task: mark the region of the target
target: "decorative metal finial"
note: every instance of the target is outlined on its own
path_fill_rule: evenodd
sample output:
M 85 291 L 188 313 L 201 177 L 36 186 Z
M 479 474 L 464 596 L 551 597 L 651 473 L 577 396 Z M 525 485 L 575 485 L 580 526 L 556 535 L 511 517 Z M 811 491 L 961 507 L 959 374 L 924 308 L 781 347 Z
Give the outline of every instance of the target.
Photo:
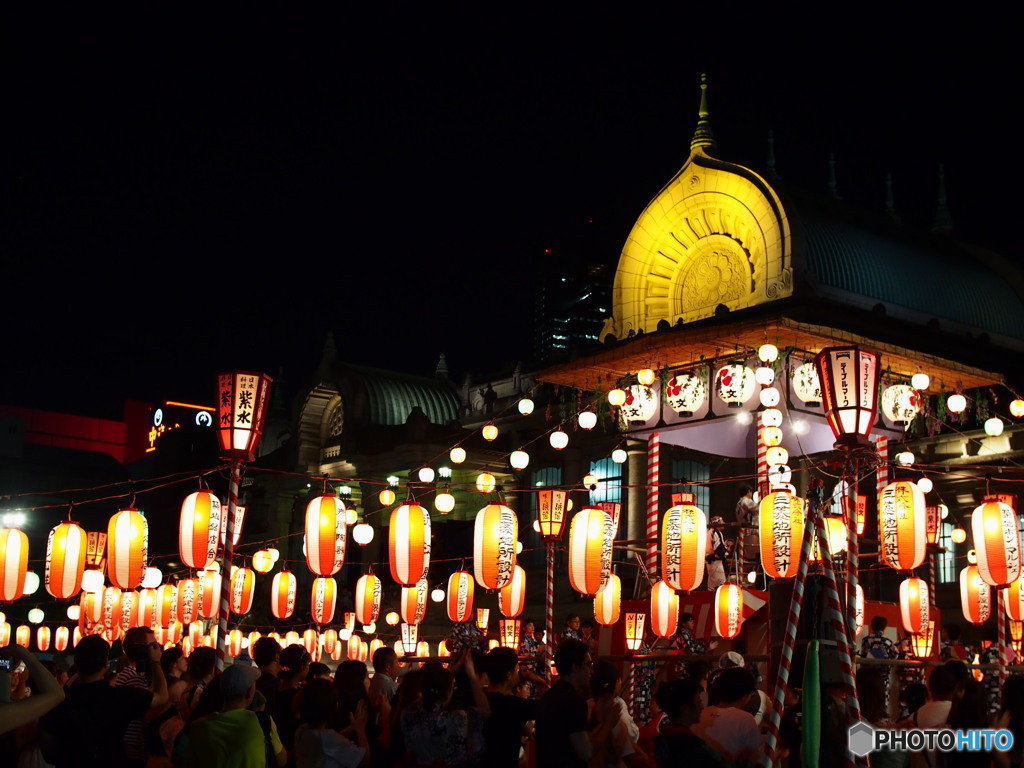
M 706 73 L 702 73 L 701 78 L 701 98 L 698 115 L 698 124 L 691 143 L 691 150 L 695 150 L 699 147 L 706 147 L 712 149 L 716 148 L 715 142 L 711 128 L 709 117 L 707 90 L 708 86 Z

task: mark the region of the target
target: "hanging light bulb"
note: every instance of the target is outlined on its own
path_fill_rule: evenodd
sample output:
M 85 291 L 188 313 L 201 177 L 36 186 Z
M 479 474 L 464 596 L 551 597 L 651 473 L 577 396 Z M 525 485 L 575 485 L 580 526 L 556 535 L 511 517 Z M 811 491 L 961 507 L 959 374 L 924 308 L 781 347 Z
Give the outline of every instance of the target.
M 930 379 L 928 375 L 920 371 L 911 376 L 911 386 L 916 390 L 922 391 L 927 390 L 930 384 Z
M 960 393 L 954 393 L 948 397 L 946 405 L 949 412 L 955 414 L 961 413 L 966 410 L 967 404 L 966 397 Z
M 519 411 L 522 415 L 527 416 L 533 413 L 534 409 L 534 401 L 528 397 L 524 397 L 519 401 L 518 406 Z
M 559 429 L 551 433 L 549 437 L 549 441 L 552 447 L 556 450 L 563 450 L 568 444 L 568 435 L 563 431 Z
M 578 422 L 580 427 L 585 430 L 593 429 L 597 423 L 597 415 L 593 411 L 585 410 L 580 413 L 578 417 Z
M 779 351 L 775 345 L 769 343 L 765 343 L 760 346 L 758 350 L 758 357 L 762 362 L 771 363 L 778 359 Z

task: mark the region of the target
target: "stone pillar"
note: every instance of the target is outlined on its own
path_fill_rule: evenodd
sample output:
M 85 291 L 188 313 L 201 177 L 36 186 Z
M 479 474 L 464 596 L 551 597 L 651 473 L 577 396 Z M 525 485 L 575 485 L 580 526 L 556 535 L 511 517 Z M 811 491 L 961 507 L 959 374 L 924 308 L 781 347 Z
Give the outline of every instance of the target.
M 625 483 L 628 491 L 625 506 L 626 524 L 626 538 L 632 541 L 644 539 L 646 534 L 646 502 L 647 448 L 646 443 L 637 441 L 628 441 L 626 446 L 627 458 Z

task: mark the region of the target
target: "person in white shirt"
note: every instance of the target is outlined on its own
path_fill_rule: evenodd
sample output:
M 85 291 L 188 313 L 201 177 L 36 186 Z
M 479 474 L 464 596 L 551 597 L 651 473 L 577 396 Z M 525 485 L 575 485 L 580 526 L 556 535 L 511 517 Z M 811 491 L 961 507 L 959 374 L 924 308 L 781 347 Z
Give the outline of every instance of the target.
M 712 680 L 708 694 L 710 705 L 702 711 L 699 722 L 692 730 L 726 761 L 747 761 L 757 764 L 763 751 L 763 741 L 754 717 L 744 710 L 752 695 L 756 694 L 754 677 L 748 670 L 741 668 L 722 669 Z

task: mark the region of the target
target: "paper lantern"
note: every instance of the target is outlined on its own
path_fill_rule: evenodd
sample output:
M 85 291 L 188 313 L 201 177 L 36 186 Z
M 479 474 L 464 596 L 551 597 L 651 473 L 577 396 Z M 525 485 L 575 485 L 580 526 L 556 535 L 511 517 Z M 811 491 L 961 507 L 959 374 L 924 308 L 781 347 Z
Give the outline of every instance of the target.
M 426 575 L 429 568 L 431 531 L 430 513 L 423 507 L 414 503 L 400 506 L 391 513 L 389 532 L 389 562 L 392 579 L 401 586 L 414 586 Z
M 597 623 L 606 626 L 611 626 L 617 623 L 620 615 L 621 591 L 621 581 L 618 575 L 611 573 L 604 587 L 594 597 L 594 616 Z
M 349 660 L 360 660 L 361 652 L 362 640 L 358 635 L 354 635 L 347 641 L 346 655 Z
M 467 452 L 462 448 L 457 446 L 451 450 L 449 456 L 453 464 L 462 464 L 467 458 Z
M 434 502 L 435 509 L 442 514 L 449 514 L 455 507 L 455 496 L 446 490 L 440 492 L 435 495 Z
M 634 652 L 638 651 L 643 643 L 644 635 L 644 628 L 646 617 L 645 613 L 631 613 L 625 614 L 625 643 L 627 649 Z
M 768 465 L 783 465 L 788 463 L 789 455 L 787 450 L 780 446 L 768 447 L 765 455 L 765 459 Z
M 927 583 L 922 579 L 914 577 L 910 577 L 901 582 L 899 590 L 901 619 L 904 630 L 912 634 L 919 634 L 927 628 L 929 617 L 929 591 Z
M 25 533 L 17 529 L 5 528 L 0 530 L 0 602 L 11 602 L 21 597 L 24 593 L 28 559 L 29 542 Z
M 138 600 L 133 602 L 134 612 L 132 619 L 133 626 L 144 627 L 152 627 L 156 622 L 156 590 L 150 589 L 143 589 L 138 592 Z
M 400 598 L 401 617 L 404 622 L 417 625 L 422 622 L 425 616 L 429 586 L 426 578 L 422 578 L 414 587 L 402 587 Z
M 232 547 L 236 547 L 240 540 L 246 512 L 246 507 L 241 505 L 236 504 L 234 512 L 234 520 L 233 525 L 229 522 L 228 515 L 228 508 L 222 504 L 221 509 L 221 520 L 219 541 L 222 548 L 226 546 L 227 534 L 230 526 L 232 534 Z
M 759 393 L 759 400 L 762 406 L 769 408 L 773 408 L 779 405 L 781 397 L 778 389 L 770 386 L 764 386 Z
M 384 506 L 389 506 L 394 503 L 396 496 L 394 491 L 390 488 L 384 488 L 379 492 L 378 497 L 380 503 Z
M 612 388 L 607 395 L 607 399 L 610 405 L 614 407 L 620 407 L 624 404 L 626 397 L 626 392 L 620 388 Z
M 755 368 L 755 379 L 757 383 L 765 387 L 773 385 L 775 381 L 775 374 L 774 369 L 766 366 Z
M 270 598 L 272 615 L 278 619 L 290 618 L 294 611 L 297 591 L 297 581 L 293 572 L 283 571 L 278 573 L 273 577 Z
M 823 519 L 824 527 L 830 555 L 833 559 L 848 552 L 848 530 L 842 518 L 831 516 Z M 822 558 L 819 546 L 819 537 L 816 531 L 812 541 L 811 562 L 816 563 L 821 562 Z
M 758 515 L 761 556 L 761 566 L 767 575 L 773 579 L 794 579 L 800 564 L 800 552 L 804 539 L 804 504 L 798 496 L 784 490 L 775 490 L 762 499 Z
M 520 450 L 516 450 L 511 453 L 509 457 L 509 462 L 511 467 L 516 470 L 523 470 L 529 465 L 530 457 L 526 451 Z
M 449 577 L 447 595 L 447 611 L 449 619 L 454 623 L 461 623 L 471 620 L 473 613 L 474 579 L 467 571 L 457 571 Z
M 489 504 L 477 513 L 474 532 L 474 573 L 476 580 L 484 589 L 497 590 L 507 585 L 511 580 L 516 561 L 515 544 L 518 539 L 518 523 L 515 513 L 508 507 L 502 504 Z
M 222 582 L 222 576 L 218 571 L 208 569 L 201 572 L 200 576 L 199 609 L 200 618 L 213 619 L 218 617 L 220 605 Z
M 578 592 L 585 595 L 595 595 L 605 581 L 610 568 L 610 553 L 605 553 L 605 526 L 610 523 L 610 517 L 600 509 L 592 508 L 584 508 L 573 517 L 570 524 L 568 549 L 569 553 L 569 576 L 572 587 Z
M 614 463 L 621 464 L 625 463 L 628 457 L 627 452 L 620 448 L 618 448 L 613 450 L 611 454 L 611 458 Z
M 414 624 L 402 624 L 401 629 L 401 646 L 405 654 L 412 655 L 416 653 L 418 641 L 418 626 Z
M 533 413 L 534 409 L 534 401 L 527 397 L 523 397 L 518 403 L 518 410 L 522 415 L 527 416 Z
M 865 597 L 863 587 L 859 584 L 855 584 L 854 607 L 854 636 L 859 634 L 864 625 L 865 603 Z
M 122 621 L 123 599 L 121 590 L 114 587 L 106 587 L 99 596 L 101 614 L 100 623 L 107 628 L 119 627 Z M 155 611 L 155 591 L 153 591 L 151 600 L 153 609 L 152 613 L 146 615 L 150 619 L 144 626 L 148 626 L 154 623 Z M 148 593 L 151 591 L 143 590 Z
M 499 591 L 499 609 L 506 618 L 516 618 L 522 613 L 525 603 L 526 573 L 518 564 L 514 567 L 511 581 Z
M 805 404 L 811 407 L 817 407 L 822 402 L 822 392 L 818 372 L 814 363 L 805 363 L 795 368 L 791 376 L 791 382 L 794 394 Z
M 766 427 L 761 430 L 761 441 L 763 445 L 770 447 L 779 446 L 781 443 L 783 438 L 783 434 L 781 429 L 777 427 Z
M 670 585 L 662 579 L 654 585 L 651 592 L 651 629 L 658 637 L 667 638 L 674 636 L 677 627 L 679 602 L 678 596 Z
M 353 527 L 352 533 L 354 541 L 361 546 L 369 543 L 373 540 L 374 534 L 374 530 L 372 526 L 364 522 L 360 522 Z
M 997 417 L 989 417 L 983 424 L 986 435 L 995 437 L 1001 435 L 1004 429 L 1004 424 L 1002 420 Z
M 270 387 L 272 379 L 264 374 L 245 372 L 233 372 L 218 375 L 217 429 L 219 440 L 221 457 L 229 460 L 248 462 L 254 460 L 263 426 Z
M 156 589 L 156 624 L 162 627 L 168 627 L 177 620 L 177 591 L 175 586 L 170 584 L 164 584 Z
M 47 543 L 44 579 L 46 590 L 54 597 L 60 600 L 70 599 L 80 591 L 84 571 L 87 546 L 87 537 L 85 531 L 75 523 L 68 521 L 55 526 L 50 532 Z
M 783 415 L 780 410 L 773 408 L 769 408 L 761 411 L 761 422 L 764 427 L 780 427 L 783 422 Z
M 885 486 L 879 498 L 879 531 L 882 561 L 894 569 L 901 571 L 909 571 L 917 567 L 923 562 L 926 552 L 926 539 L 927 525 L 924 495 L 916 485 L 909 481 L 899 481 Z
M 568 493 L 564 491 L 550 490 L 542 490 L 537 492 L 538 504 L 538 518 L 541 536 L 547 540 L 560 539 L 564 527 L 567 508 Z
M 220 500 L 207 489 L 188 494 L 181 506 L 179 526 L 179 554 L 184 565 L 196 569 L 202 569 L 213 562 L 216 558 L 222 522 Z
M 251 568 L 241 567 L 232 569 L 230 585 L 231 590 L 230 607 L 231 612 L 238 615 L 248 614 L 252 607 L 255 582 L 255 573 Z
M 312 573 L 319 576 L 332 576 L 340 570 L 344 562 L 346 538 L 345 513 L 344 505 L 335 494 L 324 494 L 311 499 L 306 510 L 304 539 L 307 565 Z
M 694 373 L 685 373 L 675 376 L 667 382 L 664 392 L 666 402 L 675 412 L 684 417 L 689 417 L 702 406 L 707 397 L 707 389 L 703 377 Z
M 355 594 L 355 620 L 364 625 L 370 624 L 376 621 L 379 615 L 381 595 L 381 583 L 379 578 L 373 574 L 364 574 L 357 582 Z
M 121 618 L 120 627 L 124 632 L 136 625 L 136 621 L 138 617 L 139 599 L 139 593 L 134 591 L 123 591 L 121 598 Z M 89 615 L 91 608 L 88 601 L 83 598 L 82 607 L 82 616 L 78 626 L 88 626 L 91 622 Z M 98 605 L 102 605 L 101 594 L 94 595 Z
M 94 569 L 86 569 L 83 573 L 81 586 L 83 591 L 95 593 L 101 591 L 105 583 L 105 578 L 102 571 Z
M 920 633 L 911 634 L 911 649 L 915 657 L 921 660 L 926 660 L 931 657 L 934 643 L 934 631 L 935 621 L 929 620 L 926 625 Z
M 913 421 L 920 409 L 920 393 L 910 385 L 897 384 L 888 387 L 883 392 L 881 398 L 881 408 L 884 415 L 892 422 L 898 424 L 908 424 Z
M 329 577 L 317 577 L 313 582 L 311 589 L 311 614 L 314 622 L 318 624 L 330 624 L 334 618 L 336 603 L 336 583 L 334 579 Z
M 291 630 L 286 633 L 283 641 L 282 646 L 286 647 L 295 644 L 299 644 L 300 637 L 297 631 Z
M 240 656 L 242 649 L 243 632 L 238 629 L 234 629 L 228 632 L 228 640 L 227 647 L 228 655 L 235 657 Z
M 501 646 L 510 649 L 517 650 L 519 646 L 521 627 L 521 621 L 513 618 L 503 618 L 499 620 L 499 641 Z
M 31 639 L 31 627 L 28 625 L 21 625 L 17 627 L 15 636 L 17 644 L 27 648 L 29 647 Z
M 268 573 L 274 567 L 274 562 L 268 550 L 263 549 L 258 551 L 253 554 L 252 563 L 253 570 L 261 574 Z
M 920 371 L 912 375 L 911 380 L 911 387 L 916 390 L 927 390 L 930 385 L 930 377 L 926 374 Z
M 552 448 L 556 450 L 562 450 L 567 446 L 569 441 L 567 433 L 559 429 L 552 432 L 549 436 L 549 442 Z
M 108 529 L 108 549 L 107 574 L 112 584 L 122 589 L 134 589 L 141 584 L 147 562 L 148 550 L 148 522 L 136 509 L 122 509 L 110 518 Z
M 482 429 L 481 433 L 483 438 L 489 442 L 495 440 L 498 435 L 498 427 L 492 423 L 487 423 Z
M 476 613 L 476 625 L 478 629 L 486 632 L 488 627 L 490 609 L 486 608 L 477 608 Z
M 435 480 L 436 474 L 434 468 L 423 466 L 417 472 L 417 476 L 420 482 L 427 484 L 431 483 Z M 496 436 L 496 430 L 495 432 L 495 438 Z
M 1021 545 L 1016 516 L 1012 507 L 1000 501 L 994 500 L 987 500 L 974 510 L 971 521 L 975 548 L 977 553 L 979 574 L 986 583 L 998 588 L 1004 587 L 1017 580 L 1021 573 L 1020 545 Z
M 630 387 L 627 391 L 625 399 L 619 410 L 620 419 L 626 424 L 648 422 L 658 413 L 659 399 L 654 390 L 647 386 L 638 384 Z
M 662 523 L 661 549 L 662 579 L 675 590 L 690 591 L 697 589 L 703 579 L 707 541 L 707 520 L 703 511 L 692 505 L 676 505 L 666 511 Z
M 967 401 L 965 396 L 960 393 L 954 393 L 949 396 L 946 402 L 947 410 L 952 414 L 958 414 L 964 412 L 967 406 Z
M 142 588 L 150 588 L 155 589 L 161 585 L 163 578 L 162 571 L 158 568 L 150 566 L 145 568 L 143 578 L 141 584 Z
M 726 365 L 718 369 L 715 379 L 716 392 L 720 400 L 730 408 L 738 408 L 753 397 L 756 385 L 756 377 L 751 369 L 743 365 Z
M 70 632 L 67 626 L 59 626 L 54 633 L 54 647 L 57 652 L 62 652 L 66 650 L 68 646 Z
M 879 355 L 853 346 L 825 348 L 814 358 L 822 388 L 825 414 L 835 437 L 837 449 L 869 445 L 868 438 L 875 420 L 878 402 L 878 381 L 881 369 Z
M 1024 399 L 1017 398 L 1010 402 L 1009 407 L 1010 414 L 1016 418 L 1019 418 L 1024 415 Z
M 178 581 L 176 592 L 177 605 L 176 610 L 177 619 L 184 624 L 191 624 L 197 616 L 200 584 L 197 578 L 186 578 Z
M 960 571 L 959 580 L 962 612 L 966 620 L 973 624 L 982 624 L 987 621 L 991 613 L 991 588 L 980 576 L 977 565 L 969 565 Z M 1015 602 L 1017 618 L 1021 615 L 1021 608 L 1019 582 L 1014 582 L 1006 591 L 1005 603 L 1011 619 L 1015 618 L 1011 605 Z M 1014 584 L 1019 585 L 1014 591 Z
M 339 644 L 337 631 L 331 628 L 324 631 L 321 636 L 322 638 L 324 651 L 333 656 L 336 648 Z
M 302 640 L 302 644 L 310 655 L 314 662 L 319 656 L 320 651 L 319 638 L 319 633 L 314 628 L 307 628 L 303 633 Z
M 598 419 L 595 412 L 588 410 L 583 410 L 578 416 L 578 423 L 580 427 L 585 430 L 593 429 L 597 424 Z
M 737 585 L 729 583 L 719 586 L 716 590 L 714 601 L 714 619 L 716 632 L 724 638 L 734 638 L 739 634 L 743 621 L 743 592 Z
M 102 622 L 103 610 L 102 589 L 98 592 L 82 592 L 80 595 L 80 612 L 79 623 L 82 627 Z

